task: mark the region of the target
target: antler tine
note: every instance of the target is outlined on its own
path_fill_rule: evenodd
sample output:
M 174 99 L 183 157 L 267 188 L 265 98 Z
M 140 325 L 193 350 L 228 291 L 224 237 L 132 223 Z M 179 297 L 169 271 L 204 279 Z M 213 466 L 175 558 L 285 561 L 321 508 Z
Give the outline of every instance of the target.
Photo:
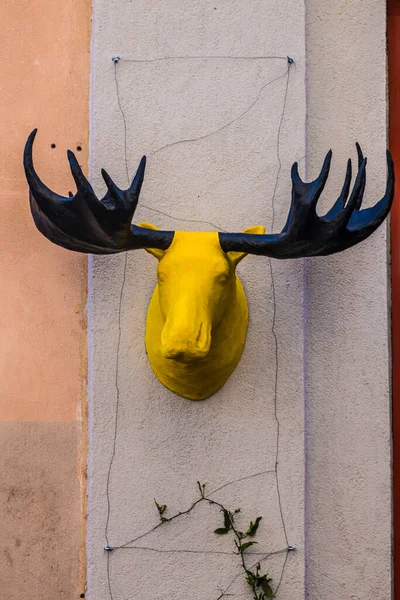
M 292 166 L 291 172 L 292 184 L 292 194 L 291 203 L 286 223 L 281 233 L 287 232 L 289 228 L 293 231 L 301 225 L 303 227 L 311 220 L 315 219 L 316 213 L 315 208 L 324 186 L 329 172 L 331 156 L 331 152 L 326 155 L 324 163 L 319 175 L 313 182 L 303 182 L 299 174 L 297 160 Z
M 374 206 L 360 211 L 366 180 L 366 159 L 357 143 L 358 163 L 358 171 L 354 186 L 349 200 L 347 200 L 350 188 L 351 174 L 351 160 L 348 161 L 345 180 L 339 198 L 325 216 L 318 217 L 315 208 L 328 176 L 331 157 L 331 151 L 326 155 L 320 175 L 312 183 L 303 183 L 299 176 L 296 162 L 292 168 L 292 177 L 293 185 L 291 206 L 286 224 L 280 234 L 256 235 L 233 233 L 219 233 L 221 247 L 225 252 L 238 251 L 278 258 L 294 258 L 327 255 L 344 250 L 367 238 L 384 221 L 392 204 L 394 192 L 394 170 L 393 163 L 389 150 L 387 154 L 388 173 L 385 196 Z
M 134 179 L 128 190 L 120 190 L 105 171 L 101 172 L 109 190 L 101 201 L 96 196 L 92 187 L 84 175 L 73 152 L 68 151 L 68 158 L 77 189 L 76 194 L 65 197 L 56 194 L 44 185 L 36 173 L 33 164 L 32 149 L 37 130 L 34 130 L 28 138 L 24 153 L 24 167 L 30 190 L 30 200 L 32 216 L 39 231 L 53 242 L 66 248 L 81 252 L 101 254 L 116 253 L 132 249 L 149 247 L 167 249 L 173 238 L 174 232 L 143 230 L 130 225 L 138 202 L 140 190 L 143 182 L 145 166 L 145 156 L 141 161 Z
M 137 206 L 141 189 L 143 183 L 146 163 L 146 156 L 143 156 L 140 163 L 134 178 L 128 190 L 121 190 L 114 182 L 105 169 L 101 169 L 101 173 L 109 191 L 100 201 L 110 209 L 114 209 L 122 208 L 134 212 Z
M 121 201 L 122 191 L 115 184 L 112 179 L 104 168 L 101 169 L 101 174 L 106 184 L 109 194 L 106 194 L 101 200 L 103 204 L 108 205 L 106 200 L 107 196 L 111 195 L 112 199 L 117 203 Z M 115 205 L 112 201 L 110 208 L 114 208 Z
M 75 182 L 78 191 L 70 197 L 75 205 L 79 203 L 79 210 L 83 212 L 85 211 L 86 207 L 96 220 L 100 222 L 104 214 L 104 210 L 93 189 L 90 183 L 85 176 L 77 160 L 75 155 L 71 150 L 67 150 L 67 155 L 70 166 L 71 173 Z
M 359 202 L 357 203 L 356 208 L 358 210 L 360 209 L 363 199 L 366 183 L 366 171 L 364 171 L 364 175 L 363 179 L 362 188 L 360 192 Z M 358 168 L 360 169 L 364 158 L 363 153 L 360 146 L 358 142 L 356 142 L 356 146 L 358 158 Z
M 345 180 L 340 194 L 338 198 L 332 207 L 325 216 L 325 219 L 332 219 L 339 214 L 346 204 L 347 199 L 349 194 L 352 175 L 352 164 L 351 159 L 348 159 L 346 171 Z
M 67 150 L 67 155 L 70 166 L 71 172 L 75 182 L 78 191 L 84 189 L 90 192 L 94 197 L 95 195 L 92 186 L 84 175 L 75 155 L 71 150 Z
M 139 198 L 139 196 L 144 179 L 145 170 L 146 166 L 146 156 L 143 156 L 139 164 L 137 171 L 129 189 L 126 191 L 128 202 L 129 200 L 130 205 L 136 208 Z
M 57 204 L 61 200 L 67 199 L 54 192 L 43 183 L 34 169 L 32 151 L 33 143 L 37 133 L 37 128 L 35 128 L 28 137 L 24 151 L 24 165 L 26 177 L 30 188 L 36 188 L 44 209 L 47 205 L 49 208 Z
M 330 149 L 325 158 L 320 173 L 316 179 L 310 182 L 303 182 L 298 171 L 298 165 L 297 161 L 293 164 L 291 173 L 293 189 L 300 200 L 304 203 L 310 204 L 315 207 L 326 183 L 329 173 L 332 155 L 332 151 Z
M 344 204 L 342 210 L 337 213 L 334 217 L 330 216 L 330 210 L 321 220 L 330 225 L 332 231 L 331 235 L 337 235 L 341 230 L 345 228 L 353 212 L 361 205 L 363 192 L 365 188 L 365 179 L 367 159 L 363 158 L 358 170 L 356 179 L 350 198 L 346 204 Z
M 394 195 L 394 190 L 395 180 L 393 159 L 389 150 L 386 151 L 388 173 L 385 193 L 381 200 L 373 206 L 359 211 L 354 211 L 349 221 L 347 229 L 360 241 L 370 235 L 376 228 L 380 226 L 387 216 L 390 210 Z
M 330 149 L 325 158 L 320 173 L 316 179 L 310 182 L 305 182 L 300 178 L 298 170 L 298 163 L 296 162 L 293 164 L 291 173 L 293 190 L 295 196 L 295 200 L 303 205 L 307 205 L 314 210 L 325 186 L 329 174 L 332 155 L 332 151 Z
M 282 231 L 286 233 L 290 236 L 298 236 L 312 226 L 316 219 L 318 219 L 316 211 L 316 206 L 326 183 L 329 173 L 332 154 L 330 150 L 326 156 L 320 173 L 316 179 L 310 182 L 303 182 L 299 175 L 297 161 L 293 164 L 291 172 L 292 180 L 292 200 L 287 221 Z

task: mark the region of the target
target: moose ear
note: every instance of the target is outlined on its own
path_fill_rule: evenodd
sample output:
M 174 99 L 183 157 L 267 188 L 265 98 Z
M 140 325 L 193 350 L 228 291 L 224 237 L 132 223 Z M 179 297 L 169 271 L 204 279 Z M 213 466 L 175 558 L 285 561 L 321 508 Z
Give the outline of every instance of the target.
M 228 251 L 228 256 L 236 268 L 236 266 L 241 260 L 247 256 L 247 252 Z M 263 235 L 265 232 L 265 227 L 260 225 L 256 225 L 258 226 L 253 226 L 246 229 L 241 232 L 247 234 L 254 234 Z
M 151 248 L 145 248 L 146 251 L 151 254 L 159 260 L 163 257 L 165 252 L 161 249 Z M 158 230 L 160 229 L 156 226 L 150 223 L 146 222 L 141 222 L 137 225 L 140 227 L 153 230 Z

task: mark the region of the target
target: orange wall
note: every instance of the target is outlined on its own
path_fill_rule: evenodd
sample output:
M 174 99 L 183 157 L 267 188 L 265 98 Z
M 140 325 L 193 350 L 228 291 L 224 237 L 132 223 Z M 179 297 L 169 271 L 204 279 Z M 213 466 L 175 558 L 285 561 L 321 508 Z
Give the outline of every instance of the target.
M 82 497 L 82 465 L 85 461 L 83 427 L 86 402 L 86 306 L 87 257 L 66 251 L 51 244 L 36 231 L 29 212 L 27 187 L 22 166 L 23 147 L 28 134 L 36 126 L 39 130 L 33 151 L 38 172 L 49 186 L 62 193 L 74 188 L 66 156 L 66 149 L 81 146 L 83 151 L 76 153 L 80 163 L 87 171 L 88 143 L 88 116 L 91 0 L 11 0 L 0 5 L 0 129 L 1 133 L 0 156 L 0 332 L 0 470 L 4 475 L 0 495 L 0 521 L 6 524 L 6 536 L 0 556 L 0 584 L 4 598 L 19 600 L 23 597 L 47 599 L 79 597 L 83 586 L 78 552 L 81 547 Z

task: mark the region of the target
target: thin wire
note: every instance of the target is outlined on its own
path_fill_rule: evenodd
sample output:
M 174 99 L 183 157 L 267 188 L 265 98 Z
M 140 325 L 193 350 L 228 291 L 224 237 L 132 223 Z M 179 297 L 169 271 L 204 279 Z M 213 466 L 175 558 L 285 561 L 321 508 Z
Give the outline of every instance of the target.
M 213 490 L 206 495 L 210 496 L 213 495 L 225 488 L 239 482 L 243 481 L 260 476 L 266 474 L 275 473 L 275 470 L 267 470 L 265 471 L 259 472 L 254 474 L 242 477 L 226 483 L 219 487 Z
M 111 553 L 107 552 L 107 580 L 110 597 L 111 600 L 114 600 L 114 598 L 111 585 L 110 566 L 110 554 Z
M 273 308 L 273 312 L 271 329 L 274 340 L 275 354 L 275 368 L 274 391 L 274 416 L 276 424 L 276 437 L 275 472 L 276 486 L 279 510 L 285 539 L 286 546 L 289 546 L 286 524 L 283 511 L 278 469 L 280 444 L 280 422 L 278 414 L 278 387 L 279 365 L 279 343 L 275 328 L 276 322 L 276 299 L 274 275 L 271 258 L 268 258 L 270 271 Z M 272 210 L 271 231 L 274 229 L 275 213 L 275 202 L 280 173 L 282 168 L 282 163 L 280 155 L 280 139 L 287 101 L 290 76 L 290 70 L 291 64 L 289 63 L 287 71 L 287 78 L 283 105 L 277 135 L 277 151 L 278 167 L 275 184 L 271 201 Z M 275 590 L 275 595 L 278 590 L 282 582 L 288 558 L 288 551 L 284 560 L 280 577 L 278 584 Z
M 207 550 L 185 549 L 161 549 L 152 547 L 144 546 L 119 546 L 113 547 L 113 551 L 120 550 L 135 550 L 152 551 L 158 553 L 173 553 L 178 554 L 182 553 L 184 554 L 188 553 L 193 554 L 212 554 L 219 555 L 238 556 L 238 553 L 234 551 L 217 551 Z M 264 556 L 267 554 L 264 552 L 256 552 L 247 552 L 245 556 Z
M 162 526 L 182 516 L 190 513 L 199 503 L 203 501 L 203 498 L 200 498 L 194 502 L 187 510 L 179 512 L 169 518 L 167 522 L 161 521 L 151 529 L 141 534 L 129 541 L 122 545 L 116 548 L 124 548 L 131 544 L 135 543 L 141 539 L 142 539 Z
M 169 143 L 162 146 L 156 150 L 152 152 L 149 156 L 151 157 L 166 149 L 182 144 L 187 143 L 191 143 L 203 140 L 216 134 L 224 130 L 249 113 L 254 106 L 258 103 L 264 90 L 270 85 L 286 76 L 287 72 L 286 70 L 285 73 L 270 80 L 263 84 L 259 91 L 255 100 L 241 113 L 236 117 L 227 123 L 213 131 L 203 135 L 197 137 L 189 138 L 184 139 Z
M 263 558 L 258 560 L 248 567 L 249 571 L 253 568 L 258 564 L 274 556 L 285 552 L 287 556 L 288 552 L 287 548 L 280 550 L 268 553 L 269 554 L 264 554 Z M 241 572 L 235 576 L 226 588 L 222 591 L 220 596 L 215 600 L 219 600 L 226 596 L 226 592 L 230 589 L 233 584 L 239 577 L 244 574 Z M 248 557 L 251 554 L 247 554 Z M 280 581 L 279 583 L 278 585 L 280 585 Z M 275 594 L 277 590 L 276 588 Z M 256 553 L 251 553 L 254 554 Z
M 128 62 L 133 63 L 150 63 L 166 61 L 173 60 L 258 60 L 271 59 L 288 60 L 288 56 L 235 56 L 217 55 L 212 56 L 172 56 L 162 57 L 150 59 L 126 59 L 119 56 L 118 61 Z
M 116 396 L 116 402 L 114 428 L 113 448 L 107 476 L 106 490 L 107 504 L 107 515 L 105 527 L 105 535 L 106 545 L 109 546 L 109 540 L 108 533 L 111 511 L 110 496 L 109 489 L 112 469 L 116 452 L 119 417 L 120 394 L 119 379 L 119 369 L 120 349 L 122 332 L 121 321 L 123 295 L 126 279 L 127 257 L 127 252 L 124 252 L 124 258 L 123 277 L 120 291 L 118 315 L 118 336 L 116 356 L 115 382 Z M 110 554 L 107 552 L 107 577 L 108 587 L 110 595 L 110 599 L 114 600 L 111 586 L 110 565 Z
M 127 122 L 125 113 L 122 106 L 119 88 L 117 73 L 117 67 L 118 61 L 114 61 L 114 76 L 116 88 L 117 99 L 118 105 L 122 118 L 123 122 L 124 136 L 124 157 L 126 173 L 127 177 L 128 185 L 129 187 L 130 180 L 128 164 L 127 139 Z M 140 203 L 141 208 L 145 208 L 150 211 L 155 212 L 167 217 L 175 220 L 188 222 L 208 224 L 212 226 L 221 231 L 225 231 L 214 224 L 210 222 L 204 221 L 189 220 L 180 218 L 169 214 L 163 211 L 151 207 L 142 203 Z
M 278 591 L 281 585 L 283 579 L 284 573 L 288 558 L 289 552 L 287 549 L 286 553 L 282 568 L 281 575 L 277 586 L 274 593 L 276 594 Z
M 118 422 L 120 398 L 119 375 L 119 368 L 120 350 L 122 331 L 121 322 L 121 318 L 123 294 L 126 280 L 127 252 L 124 252 L 124 262 L 122 283 L 120 291 L 118 317 L 118 336 L 116 356 L 115 384 L 116 394 L 116 407 L 114 427 L 114 431 L 113 448 L 107 476 L 106 490 L 107 502 L 107 515 L 105 527 L 105 535 L 106 545 L 109 545 L 108 531 L 111 511 L 109 490 L 112 468 L 116 452 L 116 446 L 118 430 Z
M 220 503 L 212 501 L 208 495 L 202 495 L 199 499 L 194 502 L 188 509 L 182 512 L 178 512 L 166 521 L 160 521 L 155 527 L 127 543 L 122 546 L 118 546 L 108 549 L 113 551 L 118 550 L 137 550 L 152 551 L 158 553 L 172 553 L 208 554 L 237 556 L 239 552 L 214 551 L 206 550 L 184 549 L 162 549 L 146 546 L 133 546 L 127 545 L 137 541 L 148 535 L 167 523 L 190 513 L 198 505 L 203 502 L 207 502 L 211 504 L 219 506 L 223 510 L 225 509 Z M 291 548 L 287 547 L 284 549 L 267 553 L 254 551 L 246 554 L 247 557 L 256 556 L 262 556 L 256 562 L 249 567 L 251 569 L 256 565 L 266 560 L 272 556 L 285 552 L 288 554 Z M 240 575 L 240 572 L 229 584 L 221 594 L 217 600 L 225 596 L 227 591 L 233 584 Z M 279 586 L 282 580 L 284 567 L 283 567 L 278 585 Z M 242 556 L 242 568 L 247 568 L 243 561 Z M 284 566 L 287 563 L 285 559 Z
M 260 562 L 278 553 L 286 552 L 286 554 L 278 584 L 275 590 L 277 592 L 282 582 L 289 552 L 287 531 L 283 513 L 278 473 L 280 429 L 280 424 L 277 407 L 277 401 L 279 366 L 279 353 L 278 340 L 275 328 L 276 320 L 276 299 L 274 278 L 271 259 L 269 258 L 273 304 L 272 332 L 275 345 L 275 372 L 274 395 L 274 415 L 277 427 L 275 465 L 274 469 L 280 514 L 287 549 L 273 552 L 258 560 L 250 569 Z M 116 452 L 120 398 L 119 377 L 119 361 L 122 332 L 121 321 L 123 293 L 126 281 L 127 253 L 125 253 L 123 275 L 119 301 L 118 326 L 118 334 L 115 381 L 116 395 L 116 407 L 114 431 L 113 449 L 107 476 L 106 494 L 107 498 L 107 517 L 105 527 L 105 536 L 107 548 L 109 544 L 108 531 L 111 511 L 109 490 L 112 468 Z M 282 164 L 280 154 L 280 139 L 287 101 L 290 75 L 290 62 L 284 76 L 287 77 L 286 82 L 283 106 L 277 133 L 277 147 L 278 169 L 271 202 L 272 208 L 272 216 L 271 231 L 273 230 L 275 217 L 275 201 Z M 114 73 L 118 103 L 124 126 L 124 141 L 126 174 L 129 186 L 129 173 L 127 157 L 127 124 L 126 117 L 121 104 L 116 67 L 118 62 L 114 62 Z M 271 472 L 272 471 L 264 471 L 229 482 L 212 491 L 210 495 L 216 493 L 222 489 L 237 482 Z M 111 584 L 110 567 L 110 552 L 107 552 L 107 577 L 110 599 L 114 600 Z M 283 76 L 281 76 L 261 87 L 257 100 L 241 115 L 219 130 L 223 129 L 247 113 L 258 100 L 264 88 Z M 129 549 L 128 544 L 133 543 L 151 532 L 147 532 L 124 545 L 114 549 Z M 169 58 L 142 60 L 125 60 L 125 62 L 153 62 L 161 60 L 167 60 Z M 161 550 L 145 547 L 136 547 L 135 549 L 152 550 L 158 552 L 179 552 L 174 550 Z M 188 510 L 177 514 L 173 518 L 189 513 L 200 501 L 196 501 Z M 178 220 L 183 220 L 158 210 L 142 205 L 146 208 Z M 240 572 L 218 598 L 223 597 L 234 582 L 241 574 Z M 204 551 L 181 550 L 180 552 L 204 553 Z M 193 140 L 183 140 L 169 145 L 168 146 Z M 269 58 L 267 57 L 235 57 L 239 58 Z M 203 57 L 207 58 L 236 58 L 234 57 Z M 201 58 L 199 57 L 175 57 L 176 59 L 185 58 Z M 154 531 L 162 524 L 162 522 L 150 531 Z M 222 552 L 208 552 L 215 554 L 222 554 Z M 206 136 L 211 135 L 217 132 L 212 132 Z M 282 58 L 284 57 L 268 57 L 271 58 Z M 162 151 L 163 147 L 155 152 Z M 216 225 L 209 223 L 215 227 L 219 229 Z M 191 220 L 189 222 L 200 222 Z
M 224 489 L 239 482 L 263 475 L 268 474 L 276 474 L 275 469 L 260 472 L 230 481 L 215 489 L 206 495 L 211 496 Z M 135 543 L 140 540 L 152 533 L 166 523 L 160 522 L 149 530 L 146 531 L 125 543 L 119 546 L 113 546 L 113 550 L 129 547 L 129 545 Z M 201 499 L 199 499 L 192 504 L 187 510 L 179 512 L 169 519 L 168 523 L 169 522 L 179 517 L 190 513 L 197 504 L 200 503 Z
M 127 123 L 125 113 L 122 107 L 120 95 L 119 91 L 119 87 L 117 75 L 117 62 L 114 62 L 114 76 L 116 88 L 118 106 L 123 119 L 124 137 L 124 156 L 126 172 L 128 187 L 130 183 L 130 178 L 129 173 L 127 155 Z
M 258 103 L 265 88 L 277 81 L 287 76 L 288 67 L 284 74 L 266 82 L 260 89 L 256 98 L 245 110 L 232 120 L 215 130 L 206 134 L 196 137 L 179 140 L 164 145 L 149 154 L 150 158 L 166 149 L 185 143 L 193 143 L 205 139 L 214 135 L 229 127 L 237 121 L 242 118 Z M 117 74 L 117 65 L 119 61 L 130 62 L 153 62 L 159 60 L 164 60 L 173 59 L 170 57 L 159 59 L 150 59 L 150 61 L 144 60 L 140 61 L 124 59 L 120 59 L 114 62 L 114 74 L 118 104 L 123 121 L 124 133 L 125 168 L 127 173 L 128 185 L 130 180 L 129 175 L 127 152 L 127 122 L 125 113 L 122 107 Z M 190 219 L 186 219 L 172 215 L 166 212 L 141 203 L 140 207 L 173 219 L 177 221 L 210 225 L 221 232 L 226 232 L 226 230 L 209 221 Z M 258 59 L 263 58 L 285 58 L 287 61 L 287 57 L 238 57 L 241 58 L 254 58 Z M 175 57 L 178 58 L 198 58 L 196 57 Z M 228 57 L 208 57 L 211 58 L 230 58 Z
M 164 212 L 158 209 L 152 208 L 143 204 L 139 204 L 141 208 L 145 208 L 153 212 L 155 212 L 173 219 L 176 220 L 184 222 L 192 223 L 196 223 L 210 225 L 220 231 L 223 232 L 227 233 L 227 231 L 226 230 L 211 222 L 203 220 L 190 219 L 186 219 L 174 216 Z
M 277 427 L 276 453 L 275 466 L 277 491 L 279 507 L 286 544 L 289 545 L 287 532 L 283 512 L 279 482 L 278 464 L 280 443 L 280 423 L 278 415 L 277 403 L 278 387 L 279 363 L 279 343 L 275 328 L 276 322 L 276 300 L 275 285 L 272 262 L 271 258 L 269 258 L 273 304 L 273 310 L 272 329 L 275 345 L 275 373 L 274 396 L 274 415 Z M 272 216 L 271 231 L 273 230 L 275 217 L 275 200 L 282 164 L 280 156 L 280 136 L 287 100 L 290 75 L 290 66 L 289 64 L 287 75 L 287 80 L 285 92 L 284 101 L 281 117 L 278 130 L 277 143 L 278 170 L 276 180 L 272 201 Z
M 271 231 L 273 231 L 275 218 L 275 204 L 276 194 L 278 186 L 280 174 L 282 168 L 282 164 L 280 154 L 280 142 L 282 126 L 284 118 L 287 101 L 289 84 L 290 76 L 291 64 L 289 64 L 285 74 L 286 78 L 286 82 L 283 105 L 277 133 L 277 152 L 278 168 L 272 197 L 271 202 L 272 208 L 272 212 Z
M 116 402 L 114 426 L 113 448 L 107 476 L 106 488 L 107 506 L 107 515 L 105 527 L 105 534 L 106 546 L 109 546 L 109 538 L 108 533 L 111 511 L 110 495 L 109 491 L 112 469 L 116 453 L 119 418 L 120 395 L 119 378 L 119 372 L 120 350 L 122 334 L 122 328 L 121 324 L 123 296 L 126 280 L 128 253 L 124 252 L 124 257 L 123 274 L 120 292 L 118 310 L 118 335 L 116 355 L 115 383 L 116 395 Z M 116 72 L 116 63 L 114 63 L 114 75 L 117 93 L 117 97 L 120 110 L 123 117 L 124 129 L 124 153 L 127 181 L 129 187 L 130 181 L 127 158 L 127 128 L 125 116 L 120 100 L 117 75 Z M 111 584 L 110 567 L 110 553 L 107 553 L 107 581 L 111 600 L 114 600 Z

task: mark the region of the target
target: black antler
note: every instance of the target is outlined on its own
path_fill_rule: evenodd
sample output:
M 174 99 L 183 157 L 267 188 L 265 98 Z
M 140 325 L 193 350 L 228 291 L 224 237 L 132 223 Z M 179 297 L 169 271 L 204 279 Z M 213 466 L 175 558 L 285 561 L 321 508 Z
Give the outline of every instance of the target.
M 37 130 L 35 129 L 28 138 L 24 153 L 24 167 L 30 190 L 30 203 L 33 219 L 40 232 L 51 241 L 68 249 L 82 252 L 100 254 L 110 254 L 138 248 L 152 248 L 167 249 L 172 241 L 174 233 L 170 231 L 147 230 L 130 224 L 137 205 L 145 171 L 146 157 L 142 158 L 136 174 L 128 190 L 122 190 L 117 187 L 105 170 L 101 172 L 108 189 L 105 195 L 100 201 L 96 196 L 91 185 L 85 177 L 73 152 L 68 151 L 68 158 L 77 189 L 77 193 L 68 197 L 58 195 L 45 186 L 36 173 L 33 164 L 32 149 Z
M 225 251 L 239 251 L 283 259 L 327 255 L 342 251 L 364 240 L 375 231 L 384 220 L 389 212 L 394 197 L 394 168 L 391 154 L 387 150 L 387 161 L 388 173 L 385 196 L 372 207 L 360 211 L 365 185 L 367 160 L 363 155 L 359 145 L 357 143 L 358 163 L 358 172 L 352 192 L 348 201 L 351 178 L 351 162 L 349 158 L 345 180 L 340 196 L 328 213 L 321 217 L 316 214 L 316 205 L 325 185 L 329 173 L 332 151 L 327 154 L 320 174 L 317 179 L 309 183 L 303 182 L 299 176 L 297 161 L 292 168 L 292 199 L 287 221 L 281 233 L 277 234 L 257 235 L 234 233 L 219 233 L 221 248 Z

